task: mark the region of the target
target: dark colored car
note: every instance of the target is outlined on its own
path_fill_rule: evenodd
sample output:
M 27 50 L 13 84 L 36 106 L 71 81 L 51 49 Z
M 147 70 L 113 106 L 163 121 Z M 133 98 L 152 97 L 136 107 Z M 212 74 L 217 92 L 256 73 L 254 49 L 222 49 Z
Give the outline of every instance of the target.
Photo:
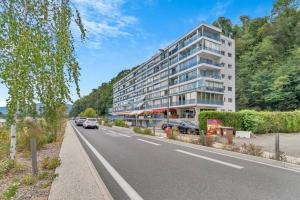
M 79 118 L 75 120 L 75 124 L 78 126 L 83 126 L 84 121 L 85 123 L 86 118 L 82 117 L 79 117 Z
M 178 128 L 180 133 L 185 134 L 199 134 L 199 130 L 198 125 L 190 121 L 170 121 L 168 125 L 167 122 L 163 123 L 161 128 L 164 130 L 168 127 L 173 128 L 171 127 L 176 127 Z
M 163 130 L 164 130 L 168 127 L 172 128 L 174 125 L 174 127 L 178 127 L 179 125 L 180 124 L 176 121 L 169 121 L 169 123 L 165 122 L 163 123 L 161 127 L 162 129 Z

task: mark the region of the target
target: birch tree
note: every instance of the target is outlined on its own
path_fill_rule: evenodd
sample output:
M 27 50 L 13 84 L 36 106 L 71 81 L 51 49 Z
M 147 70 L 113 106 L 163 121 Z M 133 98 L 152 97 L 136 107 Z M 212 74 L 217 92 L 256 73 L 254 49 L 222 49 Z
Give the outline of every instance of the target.
M 48 122 L 55 122 L 55 109 L 70 100 L 70 87 L 74 84 L 79 96 L 79 66 L 76 58 L 74 46 L 74 39 L 71 30 L 72 23 L 77 25 L 81 34 L 81 39 L 84 40 L 86 35 L 78 10 L 74 8 L 69 0 L 0 0 L 0 79 L 1 83 L 6 85 L 9 96 L 7 100 L 8 114 L 8 123 L 12 125 L 11 132 L 11 159 L 15 159 L 15 149 L 16 139 L 15 135 L 16 113 L 26 110 L 33 106 L 37 102 L 42 102 L 45 118 Z

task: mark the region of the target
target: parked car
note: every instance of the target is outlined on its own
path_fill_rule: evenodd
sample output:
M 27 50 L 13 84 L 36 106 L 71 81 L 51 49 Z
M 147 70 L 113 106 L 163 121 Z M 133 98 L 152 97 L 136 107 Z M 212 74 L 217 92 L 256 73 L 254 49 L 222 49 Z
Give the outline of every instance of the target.
M 168 127 L 173 128 L 171 127 L 176 127 L 178 128 L 180 133 L 185 134 L 199 134 L 199 130 L 198 125 L 190 121 L 185 121 L 185 120 L 183 121 L 169 121 L 169 124 L 166 122 L 162 124 L 161 128 L 164 130 Z
M 174 125 L 174 127 L 178 127 L 179 125 L 180 124 L 176 121 L 174 121 L 170 120 L 169 123 L 165 122 L 163 123 L 161 127 L 162 129 L 163 130 L 164 130 L 168 127 L 172 128 Z
M 181 121 L 179 126 L 178 127 L 178 128 L 181 133 L 188 134 L 199 134 L 199 128 L 197 124 L 191 121 Z
M 75 120 L 75 124 L 78 126 L 83 126 L 84 121 L 86 121 L 86 118 L 84 117 L 79 117 Z
M 83 128 L 94 128 L 98 129 L 98 123 L 96 118 L 88 118 L 84 121 L 83 126 Z

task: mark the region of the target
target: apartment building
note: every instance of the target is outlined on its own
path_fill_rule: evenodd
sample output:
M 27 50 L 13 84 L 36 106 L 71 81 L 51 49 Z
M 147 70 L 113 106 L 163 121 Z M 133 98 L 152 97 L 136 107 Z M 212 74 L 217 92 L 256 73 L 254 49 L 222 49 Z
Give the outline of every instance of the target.
M 165 48 L 140 65 L 128 75 L 116 83 L 113 88 L 113 114 L 118 115 L 142 115 L 142 113 L 154 114 L 160 117 L 166 117 L 168 108 L 171 118 L 197 118 L 198 114 L 202 110 L 235 111 L 235 41 L 232 39 L 221 34 L 221 29 L 207 24 L 202 24 L 180 38 L 172 44 Z

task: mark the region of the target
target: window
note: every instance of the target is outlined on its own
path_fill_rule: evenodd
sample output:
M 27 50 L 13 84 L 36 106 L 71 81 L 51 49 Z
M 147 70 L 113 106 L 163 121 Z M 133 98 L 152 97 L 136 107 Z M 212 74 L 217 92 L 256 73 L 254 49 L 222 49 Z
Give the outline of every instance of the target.
M 224 92 L 226 89 L 226 87 L 224 85 L 223 88 Z
M 225 44 L 225 40 L 223 39 L 221 39 L 222 44 Z
M 232 57 L 232 54 L 230 53 L 228 53 L 228 57 Z
M 225 78 L 225 74 L 222 74 L 222 78 L 224 79 Z
M 232 91 L 232 87 L 228 87 L 228 91 Z
M 222 61 L 221 66 L 224 67 L 225 65 L 224 61 L 223 63 Z
M 230 102 L 232 102 L 232 98 L 228 98 L 228 102 L 232 103 Z
M 229 75 L 228 78 L 230 81 L 232 78 L 232 76 Z
M 232 65 L 230 64 L 228 64 L 228 68 L 231 69 L 232 67 Z
M 228 46 L 231 46 L 232 44 L 232 43 L 228 41 Z
M 221 55 L 225 55 L 225 52 L 223 51 L 221 51 Z

